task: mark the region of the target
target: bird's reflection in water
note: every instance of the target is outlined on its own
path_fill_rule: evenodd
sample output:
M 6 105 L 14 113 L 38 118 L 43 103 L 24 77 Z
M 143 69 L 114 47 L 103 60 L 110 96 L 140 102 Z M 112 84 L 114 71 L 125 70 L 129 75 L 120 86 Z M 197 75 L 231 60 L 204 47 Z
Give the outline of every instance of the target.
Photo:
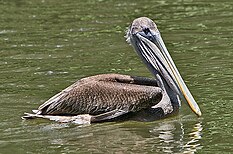
M 182 120 L 174 122 L 175 121 L 167 121 L 163 122 L 156 127 L 152 130 L 149 132 L 157 134 L 160 140 L 160 143 L 158 147 L 155 147 L 160 149 L 159 151 L 166 153 L 195 153 L 197 150 L 202 148 L 200 141 L 202 137 L 202 128 L 203 130 L 202 124 L 200 121 L 195 123 L 189 124 L 192 122 L 187 122 L 186 120 L 185 124 Z M 158 150 L 159 149 L 155 150 L 158 151 Z
M 58 127 L 56 122 L 55 126 L 46 126 L 40 129 L 43 133 L 48 132 L 46 140 L 52 149 L 57 148 L 65 153 L 82 149 L 83 151 L 87 151 L 95 153 L 103 153 L 107 152 L 118 153 L 143 153 L 147 152 L 154 153 L 194 153 L 199 151 L 202 147 L 201 143 L 203 126 L 201 121 L 197 121 L 195 117 L 194 119 L 188 118 L 178 118 L 162 120 L 149 123 L 133 122 L 132 121 L 111 123 L 103 123 L 91 125 L 84 125 L 80 126 L 72 125 Z

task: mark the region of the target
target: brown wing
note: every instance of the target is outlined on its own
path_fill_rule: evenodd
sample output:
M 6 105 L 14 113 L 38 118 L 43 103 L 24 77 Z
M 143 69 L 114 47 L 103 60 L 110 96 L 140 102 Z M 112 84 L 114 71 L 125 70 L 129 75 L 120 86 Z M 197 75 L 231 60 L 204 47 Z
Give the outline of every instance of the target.
M 162 96 L 162 90 L 158 87 L 156 87 L 156 81 L 151 79 L 140 77 L 132 77 L 127 75 L 113 74 L 104 74 L 102 75 L 92 76 L 87 78 L 83 78 L 51 98 L 39 107 L 40 114 L 61 115 L 72 115 L 85 114 L 96 115 L 101 114 L 115 110 L 125 111 L 123 113 L 131 112 L 135 112 L 148 107 L 152 106 L 156 104 L 161 100 Z

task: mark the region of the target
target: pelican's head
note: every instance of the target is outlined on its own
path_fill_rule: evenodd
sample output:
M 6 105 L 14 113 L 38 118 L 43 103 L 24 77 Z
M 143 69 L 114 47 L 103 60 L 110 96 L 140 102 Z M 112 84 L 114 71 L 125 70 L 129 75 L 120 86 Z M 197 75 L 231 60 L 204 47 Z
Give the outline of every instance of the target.
M 183 80 L 170 55 L 163 41 L 159 31 L 155 23 L 150 19 L 146 17 L 141 17 L 134 20 L 129 28 L 127 32 L 127 41 L 133 46 L 135 50 L 141 58 L 148 68 L 154 75 L 158 75 L 163 78 L 163 81 L 165 81 L 171 90 L 182 98 L 186 98 L 185 99 L 194 113 L 201 117 L 201 112 L 198 105 L 194 99 L 186 85 Z

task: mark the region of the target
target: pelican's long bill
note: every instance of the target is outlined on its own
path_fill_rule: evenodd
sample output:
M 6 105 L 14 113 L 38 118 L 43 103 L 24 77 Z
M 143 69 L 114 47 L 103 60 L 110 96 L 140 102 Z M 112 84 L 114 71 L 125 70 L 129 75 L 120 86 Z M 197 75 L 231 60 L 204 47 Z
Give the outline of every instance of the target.
M 141 27 L 141 29 L 132 31 L 132 27 L 131 30 L 130 41 L 131 43 L 134 47 L 136 51 L 152 73 L 155 75 L 159 75 L 163 77 L 163 80 L 165 80 L 169 87 L 180 96 L 186 100 L 193 112 L 199 116 L 201 116 L 201 112 L 199 107 L 186 85 L 182 78 L 171 57 L 163 41 L 159 31 L 156 26 L 154 24 L 153 28 L 149 27 Z

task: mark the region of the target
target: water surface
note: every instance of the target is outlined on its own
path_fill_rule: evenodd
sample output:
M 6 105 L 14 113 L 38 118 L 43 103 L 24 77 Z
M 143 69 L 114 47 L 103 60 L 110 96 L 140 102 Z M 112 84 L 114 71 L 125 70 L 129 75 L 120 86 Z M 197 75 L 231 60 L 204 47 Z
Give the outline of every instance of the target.
M 233 19 L 233 1 L 194 1 L 190 0 L 160 1 L 129 1 L 97 0 L 79 1 L 63 0 L 59 1 L 51 0 L 30 0 L 26 1 L 12 0 L 1 0 L 0 5 L 0 105 L 0 153 L 111 153 L 231 153 L 233 147 L 232 130 L 232 108 L 233 98 L 232 94 L 233 58 Z M 203 113 L 203 117 L 197 118 L 184 103 L 179 115 L 166 119 L 147 123 L 130 121 L 117 123 L 113 122 L 81 126 L 70 124 L 61 124 L 44 120 L 38 120 L 22 121 L 20 118 L 24 113 L 36 108 L 50 97 L 82 77 L 104 73 L 117 73 L 151 77 L 148 71 L 133 51 L 132 47 L 127 44 L 124 37 L 126 28 L 134 18 L 142 16 L 146 16 L 154 20 L 158 26 L 169 51 L 187 84 L 201 108 Z

